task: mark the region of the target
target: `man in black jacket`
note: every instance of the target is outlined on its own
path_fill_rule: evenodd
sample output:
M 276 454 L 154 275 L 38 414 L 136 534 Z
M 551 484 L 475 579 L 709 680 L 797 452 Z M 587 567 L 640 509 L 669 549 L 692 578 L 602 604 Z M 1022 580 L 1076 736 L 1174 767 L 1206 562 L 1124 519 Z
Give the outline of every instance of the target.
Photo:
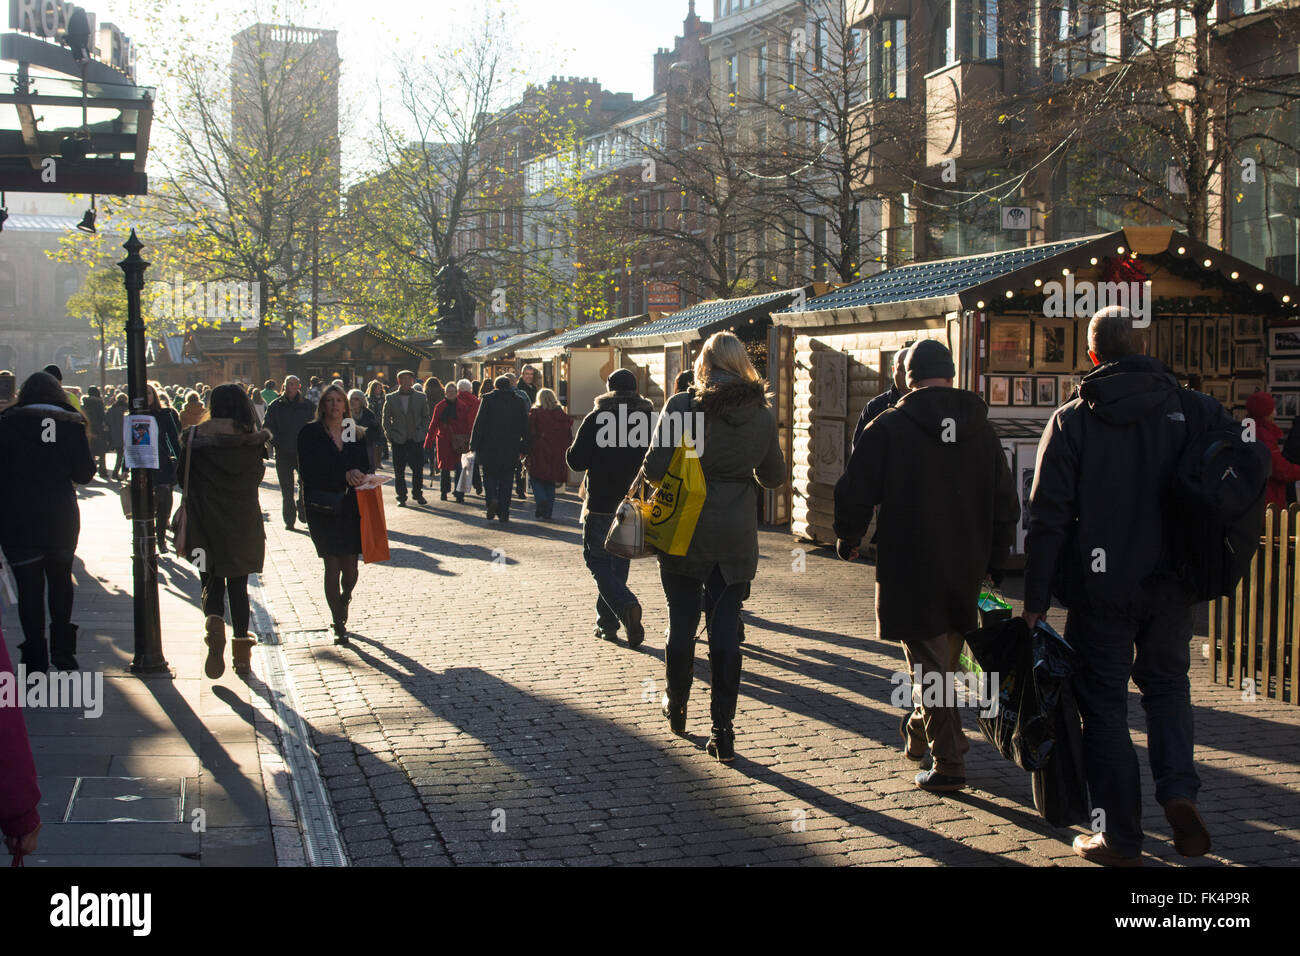
M 514 390 L 508 377 L 503 375 L 495 379 L 493 391 L 482 399 L 471 433 L 470 446 L 476 457 L 476 466 L 482 468 L 488 521 L 497 516 L 501 523 L 508 523 L 514 470 L 521 457 L 529 451 L 531 440 L 528 409 L 519 393 Z
M 565 458 L 573 471 L 586 471 L 586 496 L 583 513 L 584 558 L 598 588 L 596 637 L 615 641 L 620 622 L 625 625 L 629 646 L 637 647 L 644 639 L 640 604 L 627 585 L 630 560 L 609 554 L 603 547 L 615 513 L 639 471 L 651 439 L 653 405 L 638 394 L 636 377 L 630 370 L 619 369 L 607 378 L 608 392 L 597 398 L 592 412 L 586 416 Z
M 296 517 L 295 496 L 295 472 L 298 467 L 297 449 L 299 432 L 315 417 L 315 406 L 302 392 L 299 377 L 290 374 L 284 381 L 282 396 L 269 403 L 263 424 L 272 434 L 276 454 L 275 458 L 276 470 L 282 496 L 282 516 L 287 530 L 294 530 Z
M 1068 610 L 1064 637 L 1079 655 L 1074 687 L 1082 717 L 1086 767 L 1092 806 L 1103 813 L 1097 832 L 1076 837 L 1075 853 L 1103 866 L 1141 864 L 1141 792 L 1138 762 L 1128 732 L 1127 703 L 1130 675 L 1139 688 L 1148 723 L 1150 764 L 1156 781 L 1156 796 L 1172 826 L 1177 850 L 1186 857 L 1207 853 L 1211 840 L 1194 802 L 1200 785 L 1193 761 L 1193 718 L 1188 677 L 1194 600 L 1180 587 L 1170 561 L 1163 519 L 1165 490 L 1189 436 L 1176 379 L 1162 363 L 1138 352 L 1128 311 L 1114 305 L 1096 313 L 1089 324 L 1089 354 L 1097 367 L 1084 378 L 1078 398 L 1056 409 L 1040 440 L 1030 503 L 1030 527 L 1026 541 L 1025 618 L 1031 629 L 1048 610 L 1053 593 Z M 1183 397 L 1200 403 L 1207 428 L 1229 427 L 1233 422 L 1213 398 L 1184 390 Z
M 894 407 L 897 403 L 909 390 L 906 380 L 906 362 L 909 349 L 905 347 L 896 353 L 892 386 L 888 390 L 870 399 L 863 408 L 855 428 L 851 444 L 851 450 L 856 448 L 862 433 L 869 424 L 886 409 Z
M 878 639 L 901 641 L 911 677 L 913 707 L 902 723 L 906 760 L 919 768 L 930 755 L 934 765 L 915 776 L 916 786 L 931 792 L 952 792 L 965 787 L 964 753 L 969 749 L 954 696 L 933 707 L 919 691 L 942 677 L 944 689 L 953 685 L 965 633 L 976 626 L 979 591 L 988 570 L 1003 567 L 1013 539 L 1020 510 L 1012 476 L 979 394 L 953 387 L 955 368 L 950 352 L 940 341 L 928 339 L 913 345 L 907 360 L 907 383 L 911 389 L 894 407 L 881 413 L 865 430 L 835 491 L 834 524 L 839 555 L 852 561 L 875 508 L 879 505 L 876 607 Z

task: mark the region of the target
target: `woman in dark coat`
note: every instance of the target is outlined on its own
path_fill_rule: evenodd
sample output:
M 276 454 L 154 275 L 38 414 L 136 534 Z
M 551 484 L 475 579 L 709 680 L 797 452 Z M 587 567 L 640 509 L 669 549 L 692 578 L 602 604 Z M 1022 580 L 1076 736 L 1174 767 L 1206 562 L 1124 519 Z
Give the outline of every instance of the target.
M 379 443 L 383 433 L 379 420 L 367 405 L 364 393 L 357 389 L 353 389 L 348 393 L 349 401 L 349 416 L 365 433 L 367 450 L 369 457 L 372 471 L 377 470 L 380 462 L 380 448 Z
M 348 397 L 341 387 L 332 385 L 324 390 L 316 409 L 316 418 L 298 433 L 298 457 L 307 505 L 308 529 L 318 555 L 324 562 L 324 586 L 337 644 L 347 644 L 346 623 L 349 603 L 358 578 L 357 559 L 362 550 L 359 511 L 354 489 L 373 469 L 368 452 L 364 429 L 358 426 L 345 431 L 345 418 L 348 412 Z
M 557 485 L 568 481 L 569 471 L 564 455 L 573 437 L 572 419 L 561 406 L 553 391 L 547 387 L 537 391 L 536 405 L 530 410 L 531 449 L 528 458 L 528 471 L 536 505 L 535 517 L 545 520 L 552 519 Z
M 387 440 L 381 424 L 383 407 L 385 398 L 385 388 L 382 382 L 374 379 L 367 388 L 367 404 L 377 424 L 378 432 L 374 442 L 380 450 L 380 461 L 386 461 L 389 457 L 389 450 Z
M 501 523 L 508 523 L 515 468 L 520 456 L 528 452 L 531 438 L 528 419 L 528 410 L 506 376 L 496 379 L 495 388 L 482 398 L 471 434 L 470 447 L 475 454 L 476 465 L 482 469 L 488 520 L 498 516 Z
M 694 665 L 694 643 L 700 615 L 701 591 L 707 620 L 712 700 L 712 734 L 706 750 L 722 762 L 734 759 L 734 720 L 740 681 L 741 659 L 739 636 L 740 609 L 758 565 L 756 477 L 764 487 L 778 487 L 785 479 L 785 462 L 779 446 L 776 421 L 766 399 L 765 386 L 751 364 L 742 342 L 730 332 L 719 332 L 706 341 L 695 364 L 695 387 L 668 400 L 663 417 L 678 429 L 658 428 L 644 466 L 647 478 L 657 482 L 667 473 L 682 428 L 694 436 L 706 484 L 706 497 L 687 553 L 682 556 L 659 555 L 661 578 L 669 607 L 670 632 L 666 650 L 667 689 L 662 708 L 675 733 L 684 733 Z M 702 414 L 703 436 L 698 426 Z
M 213 389 L 210 408 L 211 417 L 186 432 L 177 474 L 185 491 L 185 557 L 196 565 L 202 586 L 202 606 L 205 616 L 205 642 L 209 648 L 204 672 L 214 681 L 224 673 L 225 612 L 228 599 L 233 633 L 232 659 L 236 673 L 248 673 L 254 636 L 249 633 L 250 609 L 247 588 L 249 574 L 263 571 L 265 536 L 258 492 L 265 470 L 266 447 L 272 433 L 258 427 L 252 403 L 240 385 L 224 384 Z
M 102 478 L 108 478 L 106 462 L 106 411 L 98 387 L 90 386 L 86 397 L 81 401 L 81 409 L 88 426 L 87 434 L 92 456 L 97 461 L 97 471 Z
M 457 502 L 464 502 L 464 494 L 456 490 L 462 475 L 462 457 L 468 450 L 478 400 L 467 392 L 460 391 L 456 382 L 449 382 L 444 389 L 444 398 L 434 407 L 424 445 L 426 451 L 434 452 L 441 472 L 440 495 L 442 501 L 446 501 L 450 492 L 454 494 Z
M 20 646 L 21 661 L 30 672 L 48 670 L 51 658 L 59 670 L 78 670 L 75 654 L 77 627 L 71 623 L 73 600 L 72 566 L 79 537 L 80 521 L 75 485 L 91 482 L 95 472 L 83 415 L 73 409 L 57 379 L 40 371 L 27 378 L 20 390 L 17 403 L 0 415 L 0 545 L 13 572 L 18 592 L 18 613 L 26 638 Z M 47 602 L 49 610 L 50 638 L 47 646 L 45 632 Z
M 176 482 L 176 462 L 180 452 L 180 420 L 165 396 L 161 396 L 153 383 L 146 386 L 148 401 L 146 413 L 152 416 L 158 424 L 158 456 L 159 466 L 155 476 L 155 491 L 156 513 L 155 530 L 157 551 L 160 555 L 167 553 L 166 534 L 173 506 L 173 488 Z
M 121 480 L 124 467 L 124 459 L 123 430 L 125 418 L 129 410 L 127 395 L 123 392 L 118 392 L 115 397 L 113 403 L 106 412 L 107 448 L 117 454 L 111 476 L 112 480 Z

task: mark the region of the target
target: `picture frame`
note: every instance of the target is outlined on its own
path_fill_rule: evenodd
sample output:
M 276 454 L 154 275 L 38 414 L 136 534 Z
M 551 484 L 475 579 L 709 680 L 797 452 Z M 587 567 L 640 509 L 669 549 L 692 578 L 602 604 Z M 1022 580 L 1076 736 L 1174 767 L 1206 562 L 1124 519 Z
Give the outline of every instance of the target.
M 1246 399 L 1255 392 L 1263 389 L 1265 385 L 1264 380 L 1253 378 L 1235 378 L 1232 382 L 1232 403 L 1233 407 L 1244 406 Z
M 1280 419 L 1286 418 L 1293 419 L 1300 417 L 1300 390 L 1285 391 L 1280 390 L 1273 393 L 1276 405 L 1275 418 Z
M 1213 375 L 1218 373 L 1218 324 L 1216 319 L 1206 317 L 1201 323 L 1202 331 L 1202 351 L 1201 372 L 1206 375 Z
M 1075 334 L 1077 358 L 1075 364 L 1074 371 L 1081 372 L 1085 374 L 1093 368 L 1092 361 L 1088 353 L 1088 320 L 1081 319 L 1077 321 Z
M 1217 320 L 1218 332 L 1218 352 L 1217 369 L 1219 375 L 1232 375 L 1233 346 L 1234 342 L 1232 318 L 1228 317 L 1222 317 Z
M 1190 373 L 1196 373 L 1200 371 L 1202 358 L 1201 343 L 1202 321 L 1198 318 L 1190 318 L 1187 322 L 1187 362 L 1185 372 Z
M 1286 326 L 1275 326 L 1268 329 L 1268 350 L 1271 357 L 1275 358 L 1300 357 L 1300 323 Z
M 1032 359 L 1031 345 L 1032 322 L 1027 318 L 1002 318 L 991 320 L 989 326 L 989 366 L 991 370 L 1012 372 L 1029 370 Z
M 1039 407 L 1046 407 L 1055 408 L 1058 404 L 1057 398 L 1059 387 L 1057 376 L 1038 376 L 1034 378 L 1035 392 L 1035 405 Z
M 1234 329 L 1234 337 L 1239 340 L 1259 339 L 1262 335 L 1262 319 L 1256 315 L 1238 315 L 1233 317 Z
M 988 406 L 993 407 L 1004 407 L 1011 405 L 1010 394 L 1010 376 L 995 376 L 991 375 L 987 377 L 988 383 Z
M 1074 321 L 1041 320 L 1035 323 L 1034 336 L 1034 370 L 1040 372 L 1057 373 L 1071 371 L 1076 353 L 1073 339 L 1074 329 Z
M 1037 452 L 1037 443 L 1020 441 L 1015 444 L 1016 469 L 1013 473 L 1020 498 L 1021 508 L 1021 517 L 1017 527 L 1017 553 L 1024 553 L 1024 545 L 1030 521 L 1030 498 L 1036 466 Z
M 671 397 L 675 381 L 682 369 L 682 344 L 665 345 L 665 371 L 664 375 L 665 393 Z
M 1277 387 L 1287 389 L 1300 388 L 1300 358 L 1295 359 L 1274 359 L 1269 364 L 1268 384 L 1270 388 Z
M 1172 321 L 1172 344 L 1170 360 L 1167 366 L 1176 374 L 1182 374 L 1186 373 L 1187 357 L 1187 340 L 1186 336 L 1187 330 L 1186 322 L 1181 318 L 1175 317 Z
M 1034 406 L 1035 391 L 1033 382 L 1034 378 L 1030 376 L 1017 376 L 1012 378 L 1012 405 L 1016 407 L 1030 407 Z
M 1264 345 L 1260 342 L 1237 343 L 1234 347 L 1234 369 L 1237 374 L 1262 374 L 1264 369 L 1265 357 Z
M 1214 398 L 1222 405 L 1227 406 L 1231 404 L 1232 398 L 1232 390 L 1231 383 L 1226 381 L 1204 382 L 1203 387 L 1204 393 Z

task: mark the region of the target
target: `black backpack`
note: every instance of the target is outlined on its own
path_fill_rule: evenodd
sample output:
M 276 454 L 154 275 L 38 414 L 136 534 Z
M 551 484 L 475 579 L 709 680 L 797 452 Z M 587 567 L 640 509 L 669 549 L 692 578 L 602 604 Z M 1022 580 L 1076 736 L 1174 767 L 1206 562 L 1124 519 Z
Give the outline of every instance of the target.
M 1177 389 L 1189 433 L 1171 479 L 1166 522 L 1173 566 L 1184 589 L 1198 600 L 1209 600 L 1231 594 L 1247 571 L 1258 548 L 1264 520 L 1266 483 L 1271 471 L 1271 454 L 1261 441 L 1243 441 L 1241 424 L 1207 429 L 1205 411 L 1198 395 Z

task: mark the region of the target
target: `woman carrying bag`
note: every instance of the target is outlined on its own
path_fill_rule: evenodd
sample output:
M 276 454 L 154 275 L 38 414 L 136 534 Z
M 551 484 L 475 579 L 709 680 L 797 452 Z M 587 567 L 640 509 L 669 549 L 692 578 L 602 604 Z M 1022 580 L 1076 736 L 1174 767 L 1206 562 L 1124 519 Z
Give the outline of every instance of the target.
M 209 419 L 187 430 L 182 440 L 182 453 L 177 470 L 184 493 L 175 541 L 179 555 L 196 565 L 202 587 L 202 606 L 205 617 L 206 675 L 214 681 L 224 674 L 225 614 L 228 600 L 233 633 L 232 662 L 236 674 L 249 674 L 252 647 L 258 639 L 249 633 L 250 609 L 247 587 L 249 575 L 263 571 L 265 536 L 258 492 L 265 470 L 266 448 L 272 433 L 258 427 L 252 403 L 240 385 L 224 384 L 212 390 Z
M 444 388 L 444 398 L 434 406 L 424 445 L 425 449 L 436 455 L 437 466 L 440 471 L 440 500 L 447 501 L 449 493 L 454 493 L 457 502 L 464 502 L 464 492 L 460 489 L 464 456 L 469 450 L 469 444 L 477 403 L 467 391 L 462 392 L 456 382 L 449 382 Z
M 661 580 L 669 607 L 670 629 L 666 650 L 667 691 L 662 707 L 674 733 L 684 733 L 694 665 L 694 647 L 703 599 L 709 648 L 712 732 L 706 751 L 721 761 L 734 760 L 734 719 L 740 683 L 741 657 L 739 638 L 740 609 L 758 565 L 756 477 L 764 487 L 777 488 L 787 477 L 775 419 L 766 399 L 766 386 L 753 367 L 741 341 L 729 332 L 718 332 L 705 343 L 694 365 L 695 386 L 672 397 L 664 407 L 665 420 L 684 424 L 698 451 L 707 492 L 685 555 L 659 554 Z M 677 444 L 663 444 L 666 435 L 679 440 L 672 430 L 659 427 L 644 463 L 645 476 L 660 483 L 669 469 Z M 702 415 L 704 434 L 690 428 Z
M 530 411 L 529 418 L 532 440 L 528 460 L 528 472 L 536 506 L 535 517 L 548 521 L 552 519 L 557 485 L 568 480 L 569 470 L 564 456 L 573 436 L 572 419 L 560 405 L 555 394 L 549 387 L 537 391 L 536 403 Z
M 345 429 L 345 419 L 348 414 L 348 398 L 342 386 L 329 385 L 322 393 L 316 408 L 316 418 L 298 433 L 298 456 L 306 503 L 308 529 L 318 555 L 324 562 L 324 593 L 331 613 L 336 643 L 347 645 L 346 624 L 350 600 L 358 578 L 357 558 L 362 552 L 360 514 L 354 489 L 374 470 L 368 452 L 364 428 L 355 425 Z

